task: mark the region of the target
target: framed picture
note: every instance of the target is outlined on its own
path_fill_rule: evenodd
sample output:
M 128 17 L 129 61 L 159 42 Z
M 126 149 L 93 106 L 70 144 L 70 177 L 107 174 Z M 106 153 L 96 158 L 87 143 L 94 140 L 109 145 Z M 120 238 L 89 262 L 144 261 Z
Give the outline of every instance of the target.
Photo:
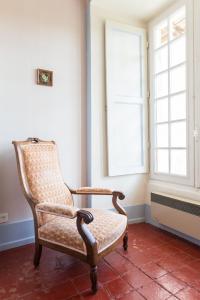
M 40 85 L 49 86 L 53 86 L 53 72 L 48 70 L 41 69 L 37 69 L 37 84 Z

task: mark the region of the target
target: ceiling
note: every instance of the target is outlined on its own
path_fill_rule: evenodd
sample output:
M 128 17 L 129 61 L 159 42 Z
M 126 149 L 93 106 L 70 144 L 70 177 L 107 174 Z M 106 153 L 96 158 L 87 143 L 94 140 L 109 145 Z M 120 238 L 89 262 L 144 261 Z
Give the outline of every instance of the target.
M 108 11 L 112 11 L 118 14 L 126 15 L 131 16 L 145 22 L 147 22 L 156 15 L 171 4 L 176 2 L 178 0 L 92 0 L 92 3 L 104 9 L 107 9 Z

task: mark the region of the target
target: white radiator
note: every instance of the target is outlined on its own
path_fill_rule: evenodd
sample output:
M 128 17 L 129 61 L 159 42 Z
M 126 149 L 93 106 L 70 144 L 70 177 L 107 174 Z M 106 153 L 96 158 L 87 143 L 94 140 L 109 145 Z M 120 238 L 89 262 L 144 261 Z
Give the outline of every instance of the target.
M 167 226 L 197 239 L 200 239 L 200 204 L 194 201 L 174 197 L 170 195 L 164 194 L 151 193 L 151 210 L 152 218 L 159 223 Z

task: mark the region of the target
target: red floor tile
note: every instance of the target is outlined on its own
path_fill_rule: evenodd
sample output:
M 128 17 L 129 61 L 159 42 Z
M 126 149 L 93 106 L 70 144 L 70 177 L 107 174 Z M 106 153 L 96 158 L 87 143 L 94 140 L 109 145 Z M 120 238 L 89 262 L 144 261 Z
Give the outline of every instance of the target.
M 187 249 L 187 254 L 188 254 L 195 258 L 199 258 L 200 260 L 200 254 L 199 247 L 195 245 L 190 244 L 188 248 Z
M 111 253 L 105 257 L 106 262 L 112 266 L 119 274 L 122 274 L 130 270 L 132 270 L 133 266 L 129 261 L 118 253 L 116 252 L 112 252 L 114 253 Z
M 138 292 L 144 296 L 146 300 L 164 300 L 169 298 L 170 297 L 170 293 L 169 293 L 164 289 L 156 283 L 154 282 L 152 282 L 152 283 L 139 289 Z
M 82 297 L 79 295 L 75 295 L 77 296 L 74 296 L 68 299 L 71 300 L 82 300 Z
M 126 283 L 126 281 L 120 278 L 119 278 L 115 280 L 110 282 L 105 285 L 106 290 L 108 291 L 111 296 L 112 297 L 119 298 L 130 292 L 132 289 L 130 285 Z
M 151 283 L 152 281 L 152 279 L 150 278 L 145 274 L 141 271 L 135 267 L 132 271 L 130 271 L 123 275 L 123 279 L 131 285 L 134 289 L 138 289 L 139 288 L 147 285 Z
M 157 280 L 158 283 L 171 293 L 174 294 L 175 294 L 186 287 L 186 284 L 173 276 L 171 274 L 167 274 L 162 277 L 158 279 Z
M 198 272 L 194 269 L 187 266 L 185 266 L 179 269 L 179 270 L 172 273 L 174 277 L 178 278 L 179 279 L 187 284 L 191 286 L 197 286 L 200 280 L 200 273 Z
M 101 283 L 105 283 L 113 280 L 118 278 L 119 276 L 119 274 L 110 267 L 106 262 L 102 261 L 101 261 L 98 266 L 98 279 Z
M 84 300 L 86 299 L 91 300 L 109 300 L 113 299 L 108 293 L 105 289 L 102 289 L 98 290 L 98 292 L 94 295 L 89 291 L 85 292 L 81 294 L 81 298 Z
M 151 255 L 144 252 L 137 252 L 132 250 L 132 252 L 128 254 L 128 259 L 135 265 L 139 267 L 149 263 L 152 262 L 152 257 Z
M 73 281 L 74 284 L 79 293 L 86 291 L 90 289 L 91 287 L 90 275 L 88 274 L 84 275 L 82 275 L 78 277 L 76 277 Z
M 137 292 L 138 291 L 135 291 L 131 292 L 129 294 L 125 295 L 122 295 L 124 296 L 119 299 L 123 300 L 142 300 L 146 299 Z
M 158 260 L 158 265 L 162 267 L 164 269 L 170 272 L 177 270 L 184 266 L 186 264 L 193 261 L 193 259 L 192 257 L 187 255 L 188 254 L 180 253 L 178 254 L 173 255 L 166 257 L 168 258 L 162 259 L 159 262 Z
M 147 264 L 141 267 L 142 271 L 152 278 L 152 279 L 156 279 L 168 273 L 167 272 L 167 271 L 162 268 L 157 264 L 153 262 L 148 264 Z
M 35 290 L 21 297 L 20 296 L 20 300 L 65 300 L 77 295 L 77 292 L 73 284 L 69 281 L 68 282 L 58 285 L 50 289 L 45 288 L 43 289 Z
M 176 297 L 181 300 L 200 300 L 200 293 L 196 290 L 192 288 L 188 287 L 187 288 L 183 290 L 176 294 Z

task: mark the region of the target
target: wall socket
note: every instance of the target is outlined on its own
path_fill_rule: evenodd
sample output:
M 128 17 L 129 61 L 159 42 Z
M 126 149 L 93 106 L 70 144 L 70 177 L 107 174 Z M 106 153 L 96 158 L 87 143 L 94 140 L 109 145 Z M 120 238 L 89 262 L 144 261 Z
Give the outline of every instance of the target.
M 8 220 L 8 213 L 0 213 L 0 225 L 2 223 L 6 223 Z

